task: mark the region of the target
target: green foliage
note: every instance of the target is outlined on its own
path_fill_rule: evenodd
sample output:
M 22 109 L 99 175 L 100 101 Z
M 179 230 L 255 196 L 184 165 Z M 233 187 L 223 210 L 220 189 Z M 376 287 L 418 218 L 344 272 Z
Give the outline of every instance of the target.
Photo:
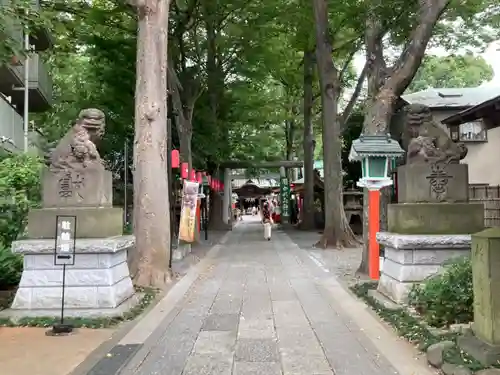
M 467 323 L 473 320 L 473 301 L 472 268 L 470 258 L 459 258 L 444 267 L 443 272 L 429 278 L 421 284 L 415 284 L 411 290 L 409 296 L 409 302 L 422 316 L 430 325 L 438 327 L 458 323 Z
M 354 285 L 351 289 L 358 297 L 366 301 L 384 321 L 388 322 L 397 332 L 401 336 L 413 343 L 418 345 L 418 349 L 424 351 L 431 345 L 445 340 L 456 341 L 457 334 L 453 333 L 447 333 L 439 335 L 433 333 L 428 327 L 416 317 L 410 314 L 403 308 L 394 310 L 386 307 L 367 293 L 378 286 L 374 283 L 368 282 L 366 283 Z M 447 349 L 444 354 L 445 362 L 451 364 L 467 368 L 474 373 L 485 368 L 481 363 L 455 345 L 454 347 Z
M 427 55 L 424 59 L 412 82 L 407 89 L 408 92 L 414 92 L 431 88 L 456 88 L 475 87 L 492 79 L 494 73 L 492 67 L 480 56 L 475 56 L 471 54 L 454 55 L 442 57 Z
M 12 253 L 10 247 L 0 246 L 0 290 L 7 290 L 13 287 L 18 285 L 22 273 L 23 267 L 23 259 L 20 255 Z
M 398 334 L 414 344 L 418 344 L 419 350 L 424 350 L 429 346 L 442 340 L 436 337 L 429 331 L 425 325 L 418 321 L 418 319 L 410 315 L 403 309 L 399 309 L 393 310 L 385 308 L 383 304 L 379 303 L 375 298 L 371 297 L 368 293 L 369 290 L 376 289 L 377 285 L 376 283 L 366 282 L 367 283 L 357 284 L 350 288 L 357 296 L 365 300 L 377 313 L 383 320 L 391 324 L 396 330 Z
M 38 205 L 40 198 L 40 174 L 42 166 L 41 160 L 34 156 L 23 154 L 6 157 L 0 163 L 0 208 L 1 212 L 0 223 L 0 244 L 7 247 L 23 232 L 26 222 L 26 216 L 29 209 Z
M 29 0 L 9 0 L 0 2 L 0 66 L 4 64 L 8 64 L 12 62 L 11 58 L 15 56 L 19 57 L 25 54 L 24 49 L 23 29 L 33 30 L 39 27 L 46 26 L 45 19 L 41 17 L 39 10 L 35 8 Z
M 22 154 L 4 157 L 0 162 L 0 279 L 0 290 L 17 285 L 22 271 L 22 257 L 14 254 L 10 251 L 10 245 L 23 231 L 25 227 L 28 210 L 38 204 L 40 200 L 40 175 L 42 164 L 38 157 Z

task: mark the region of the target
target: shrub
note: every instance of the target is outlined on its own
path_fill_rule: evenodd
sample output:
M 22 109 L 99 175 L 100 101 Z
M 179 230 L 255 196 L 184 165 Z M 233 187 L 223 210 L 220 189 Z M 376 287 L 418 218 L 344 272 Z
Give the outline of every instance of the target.
M 0 290 L 6 290 L 10 289 L 15 286 L 17 286 L 20 280 L 23 268 L 23 259 L 21 255 L 12 253 L 10 247 L 0 246 Z
M 32 155 L 21 154 L 4 157 L 0 162 L 0 245 L 9 248 L 11 244 L 24 230 L 29 209 L 38 205 L 40 201 L 40 173 L 43 165 L 40 159 Z
M 22 256 L 11 253 L 11 243 L 19 237 L 25 229 L 27 216 L 29 209 L 38 205 L 40 201 L 40 173 L 43 165 L 40 159 L 34 156 L 23 154 L 18 155 L 6 155 L 0 156 L 0 290 L 10 289 L 18 284 L 23 268 L 23 261 Z
M 458 323 L 467 323 L 473 320 L 473 301 L 472 268 L 470 258 L 458 258 L 447 264 L 442 272 L 427 279 L 423 283 L 414 285 L 409 294 L 409 302 L 423 317 L 428 324 L 438 327 Z

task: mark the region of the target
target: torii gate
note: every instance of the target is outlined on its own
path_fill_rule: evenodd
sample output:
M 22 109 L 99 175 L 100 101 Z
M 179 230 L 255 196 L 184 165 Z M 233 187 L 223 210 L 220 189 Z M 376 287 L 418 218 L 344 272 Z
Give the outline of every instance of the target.
M 231 169 L 260 168 L 280 168 L 281 189 L 283 189 L 285 185 L 289 187 L 289 183 L 287 179 L 286 170 L 288 168 L 302 168 L 304 165 L 303 161 L 293 160 L 295 161 L 286 161 L 264 162 L 257 163 L 250 161 L 227 161 L 220 164 L 219 168 L 224 169 L 224 191 L 223 200 L 222 219 L 224 223 L 229 225 L 231 222 L 231 199 L 232 195 L 231 176 Z M 289 211 L 286 210 L 287 217 L 282 213 L 282 223 L 289 223 Z

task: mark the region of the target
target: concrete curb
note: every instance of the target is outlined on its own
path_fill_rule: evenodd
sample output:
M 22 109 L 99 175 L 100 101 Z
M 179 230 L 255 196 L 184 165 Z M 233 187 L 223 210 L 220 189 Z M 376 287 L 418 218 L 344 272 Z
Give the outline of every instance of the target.
M 436 375 L 436 372 L 431 369 L 425 364 L 416 360 L 419 354 L 409 343 L 395 335 L 396 334 L 386 327 L 365 303 L 356 298 L 328 269 L 319 259 L 313 256 L 306 251 L 302 250 L 287 236 L 295 249 L 307 254 L 311 264 L 322 272 L 325 276 L 317 279 L 319 284 L 323 287 L 335 304 L 341 308 L 344 312 L 359 328 L 373 345 L 401 375 Z

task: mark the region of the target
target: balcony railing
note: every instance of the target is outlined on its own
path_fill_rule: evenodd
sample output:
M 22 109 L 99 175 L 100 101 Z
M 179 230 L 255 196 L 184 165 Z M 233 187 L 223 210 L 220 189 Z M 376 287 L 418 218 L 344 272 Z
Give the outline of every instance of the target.
M 7 100 L 0 94 L 0 147 L 12 152 L 20 152 L 23 148 L 24 141 L 23 118 L 14 109 Z
M 48 72 L 48 70 L 45 64 L 38 54 L 34 53 L 30 56 L 29 65 L 29 85 L 30 91 L 36 89 L 40 94 L 48 105 L 52 105 L 52 80 Z

